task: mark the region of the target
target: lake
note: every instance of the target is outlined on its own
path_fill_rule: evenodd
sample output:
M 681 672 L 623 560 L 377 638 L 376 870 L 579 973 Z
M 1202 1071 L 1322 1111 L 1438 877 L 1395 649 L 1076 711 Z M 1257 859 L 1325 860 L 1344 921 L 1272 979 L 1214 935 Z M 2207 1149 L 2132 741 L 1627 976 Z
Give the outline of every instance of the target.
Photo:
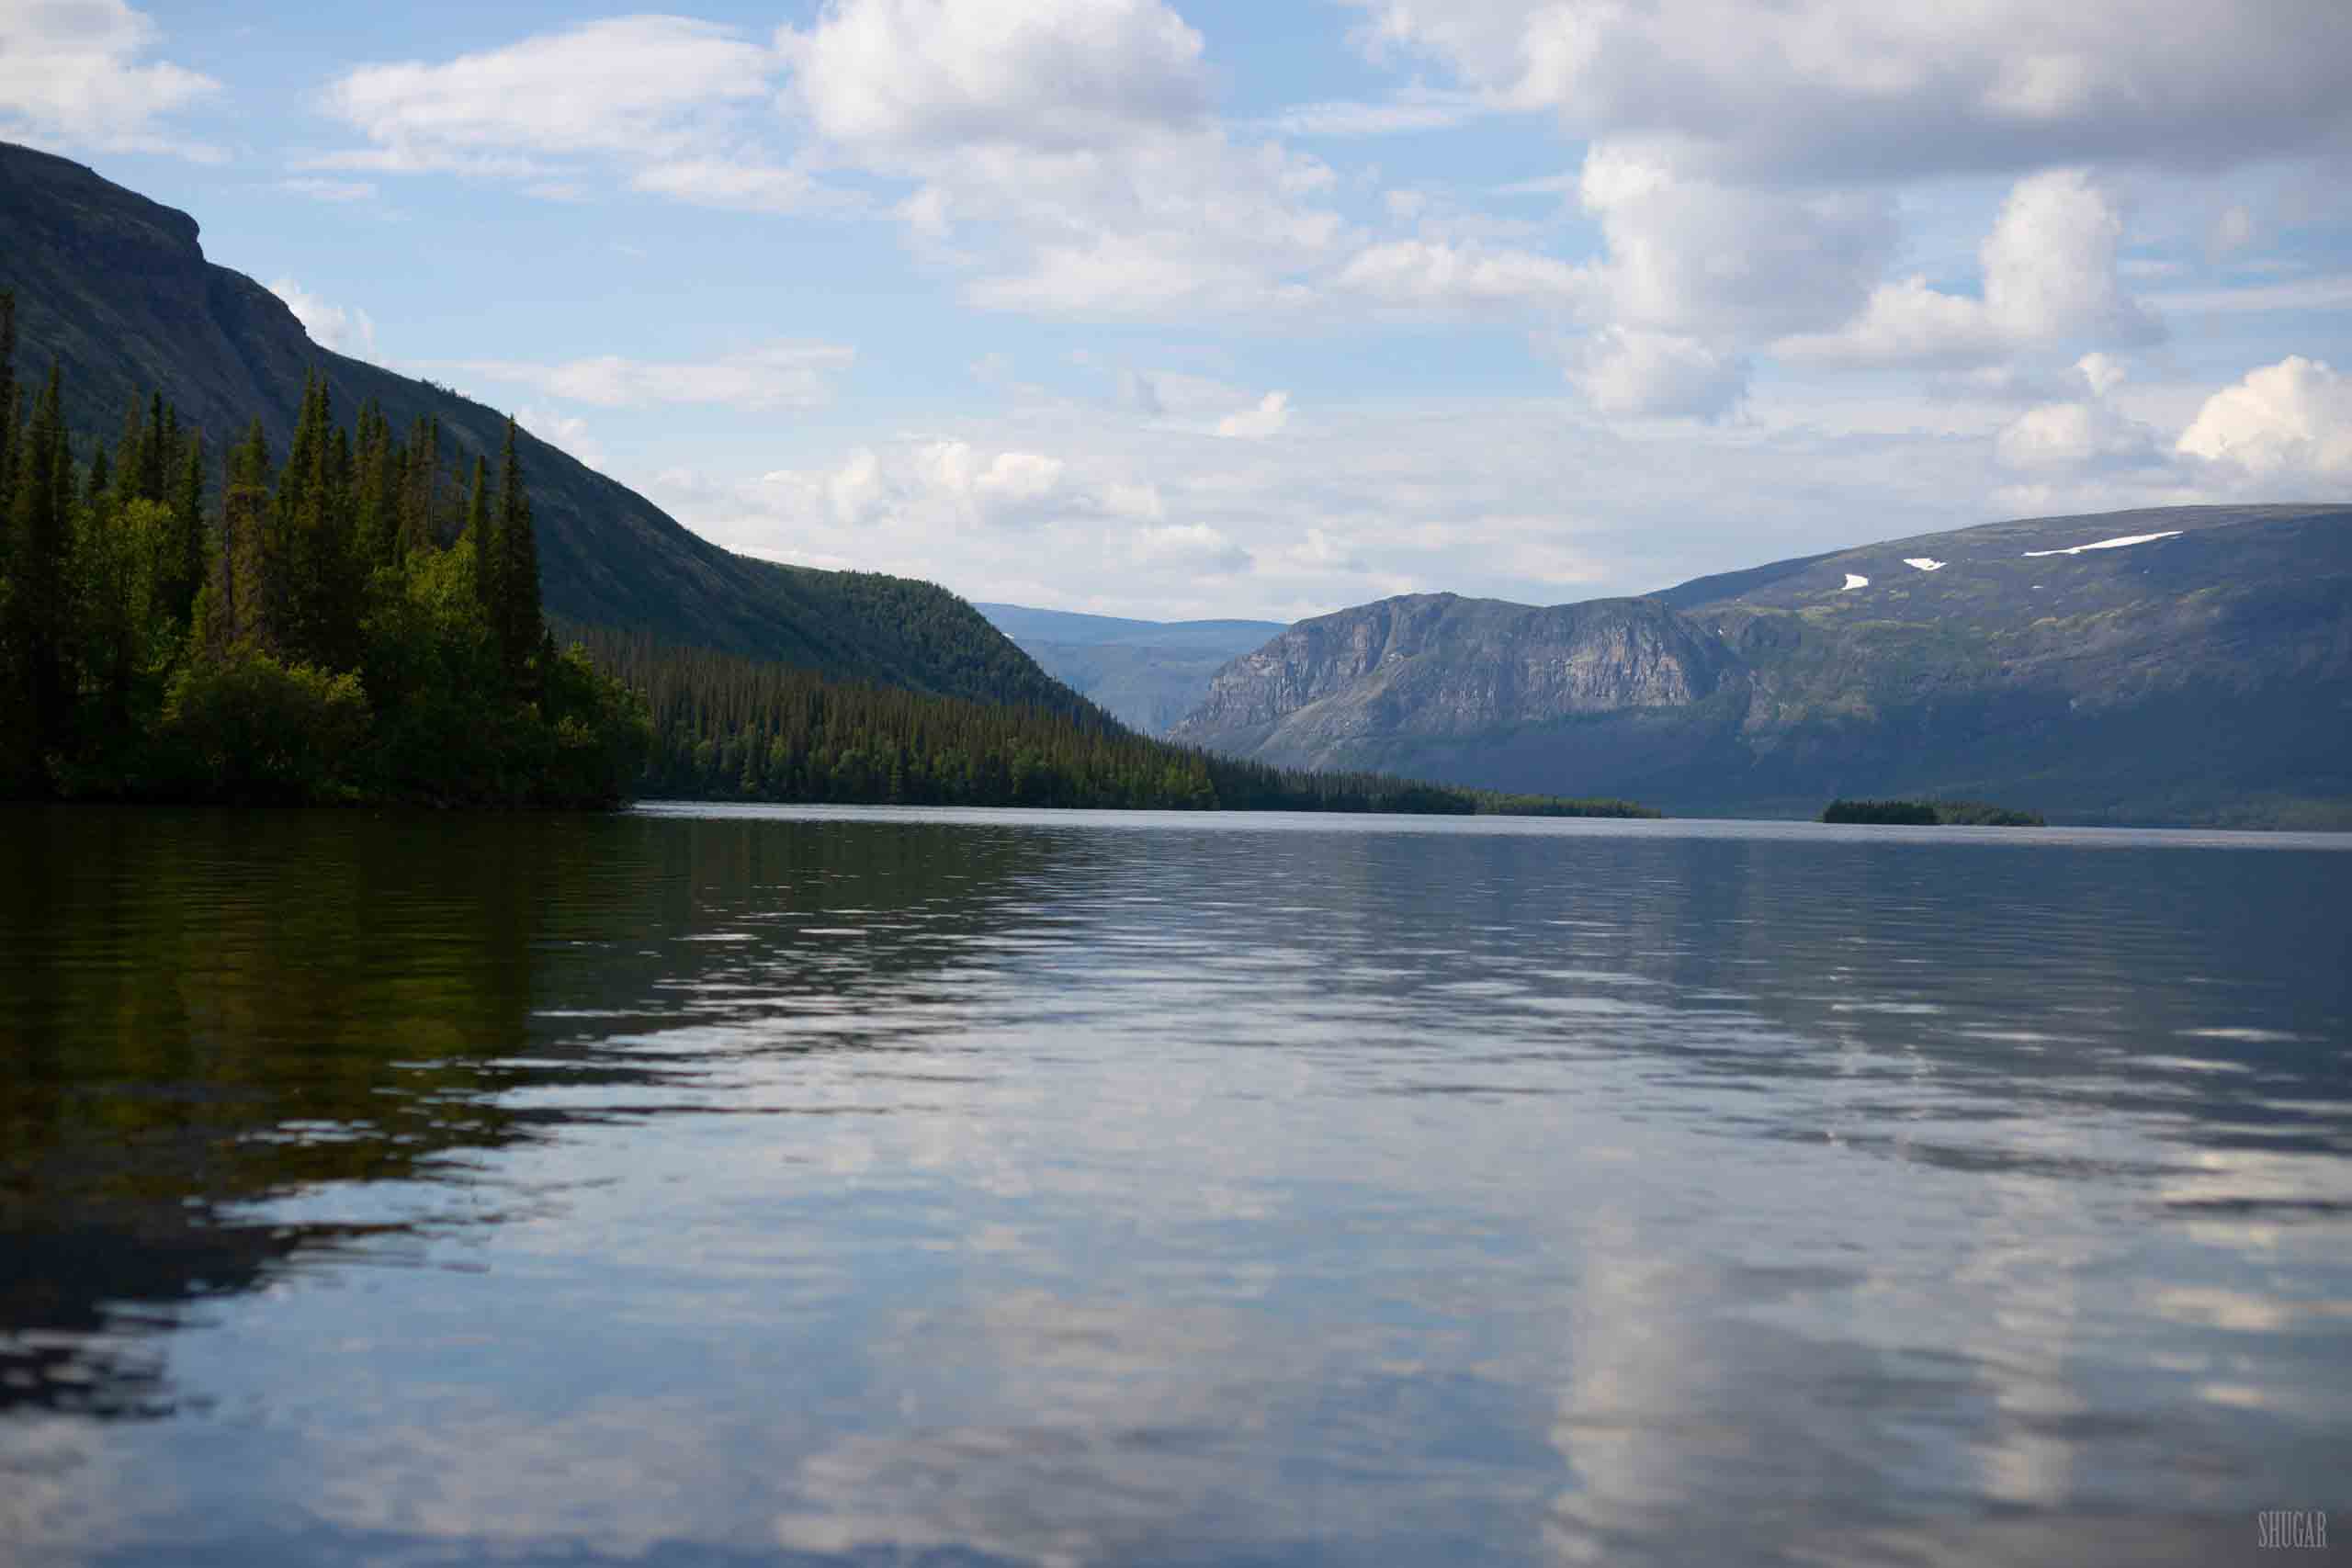
M 0 1561 L 35 1564 L 451 1564 L 2205 1563 L 2255 1559 L 2260 1509 L 2326 1510 L 2344 1539 L 2352 1513 L 2352 838 L 1723 823 L 693 807 L 594 818 L 17 809 L 0 824 Z

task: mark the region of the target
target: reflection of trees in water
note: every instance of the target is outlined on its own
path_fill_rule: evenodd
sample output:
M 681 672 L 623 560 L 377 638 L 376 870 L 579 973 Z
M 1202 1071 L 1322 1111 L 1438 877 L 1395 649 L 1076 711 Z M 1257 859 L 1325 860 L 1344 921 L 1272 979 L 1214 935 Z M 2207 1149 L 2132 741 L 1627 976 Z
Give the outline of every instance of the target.
M 51 809 L 16 812 L 0 841 L 0 1411 L 30 1405 L 126 1416 L 170 1409 L 155 1332 L 203 1298 L 253 1290 L 295 1261 L 415 1224 L 275 1224 L 254 1204 L 340 1183 L 420 1182 L 447 1192 L 479 1183 L 480 1155 L 558 1132 L 582 1111 L 507 1104 L 514 1089 L 656 1087 L 678 1069 L 601 1047 L 601 1040 L 664 1016 L 734 945 L 679 941 L 722 927 L 757 934 L 762 916 L 836 906 L 929 907 L 934 919 L 981 920 L 1013 876 L 1048 852 L 1046 838 L 842 822 Z M 867 944 L 868 981 L 886 989 L 891 965 L 925 961 L 920 944 Z

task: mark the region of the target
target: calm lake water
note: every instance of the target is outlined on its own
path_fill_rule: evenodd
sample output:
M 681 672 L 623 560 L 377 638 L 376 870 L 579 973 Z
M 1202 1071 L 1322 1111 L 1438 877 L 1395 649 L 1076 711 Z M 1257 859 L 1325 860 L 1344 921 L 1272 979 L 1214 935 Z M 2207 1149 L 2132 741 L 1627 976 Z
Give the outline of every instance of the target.
M 2352 839 L 1720 824 L 694 808 L 595 818 L 18 810 L 0 817 L 0 1550 L 8 1563 L 1035 1564 L 2195 1562 L 2256 1561 L 2257 1509 L 2328 1509 L 2340 1551 L 2352 1524 Z

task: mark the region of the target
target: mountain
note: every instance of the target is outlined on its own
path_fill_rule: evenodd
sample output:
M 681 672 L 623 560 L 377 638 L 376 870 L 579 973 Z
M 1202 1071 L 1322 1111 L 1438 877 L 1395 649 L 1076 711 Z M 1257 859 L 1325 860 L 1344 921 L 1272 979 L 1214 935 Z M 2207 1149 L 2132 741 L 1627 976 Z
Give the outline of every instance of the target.
M 160 389 L 187 422 L 203 428 L 214 461 L 258 415 L 277 455 L 286 450 L 307 373 L 325 378 L 338 419 L 347 422 L 364 400 L 376 400 L 401 436 L 421 415 L 440 420 L 444 455 L 463 473 L 479 452 L 495 459 L 505 416 L 455 391 L 320 348 L 280 299 L 249 277 L 205 261 L 195 219 L 115 185 L 77 163 L 0 142 L 0 289 L 17 293 L 19 378 L 37 386 L 52 360 L 62 366 L 77 460 L 119 432 L 127 405 Z M 536 514 L 546 609 L 559 622 L 600 624 L 931 694 L 1086 712 L 1086 705 L 955 595 L 931 584 L 872 574 L 827 572 L 763 562 L 729 552 L 692 534 L 644 498 L 526 433 L 517 442 Z
M 1171 738 L 1283 765 L 1363 767 L 1498 789 L 1630 795 L 1683 813 L 1808 816 L 1834 796 L 1917 795 L 1995 800 L 2067 821 L 2352 826 L 2352 504 L 2181 508 L 2011 521 L 1838 551 L 1697 580 L 1655 595 L 1544 608 L 1440 594 L 1392 599 L 1303 622 L 1216 672 L 1207 696 Z
M 1284 629 L 1281 623 L 1242 620 L 1209 620 L 1161 623 L 980 602 L 975 606 L 1050 674 L 1134 728 L 1158 735 L 1186 716 L 1206 696 L 1212 676 L 1233 656 L 1256 648 Z

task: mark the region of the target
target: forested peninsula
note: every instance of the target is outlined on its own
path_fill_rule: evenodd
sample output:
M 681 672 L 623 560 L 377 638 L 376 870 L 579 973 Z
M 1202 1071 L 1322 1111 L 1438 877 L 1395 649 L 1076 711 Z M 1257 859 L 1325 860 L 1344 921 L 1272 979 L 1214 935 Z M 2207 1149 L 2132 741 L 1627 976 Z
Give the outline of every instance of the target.
M 583 626 L 572 629 L 587 654 L 650 704 L 655 739 L 641 793 L 653 796 L 772 802 L 1180 809 L 1236 809 L 1656 818 L 1658 812 L 1622 800 L 1574 800 L 1436 785 L 1368 773 L 1307 772 L 1227 758 L 1137 735 L 1085 704 L 1076 713 L 1026 704 L 987 704 L 853 682 L 713 650 L 666 646 L 650 637 Z

